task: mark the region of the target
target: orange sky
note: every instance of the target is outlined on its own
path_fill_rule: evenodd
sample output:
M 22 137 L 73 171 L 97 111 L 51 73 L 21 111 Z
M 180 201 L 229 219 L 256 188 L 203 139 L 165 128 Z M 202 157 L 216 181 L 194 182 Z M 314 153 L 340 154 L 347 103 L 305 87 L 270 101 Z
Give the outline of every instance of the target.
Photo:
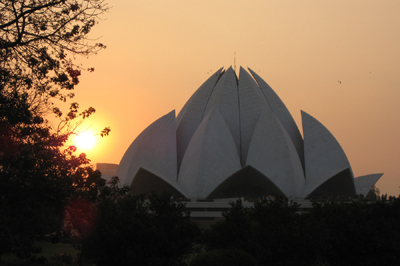
M 96 67 L 94 73 L 84 73 L 76 90 L 76 99 L 82 108 L 92 106 L 98 111 L 84 126 L 99 131 L 106 126 L 112 127 L 110 137 L 97 140 L 97 148 L 87 153 L 92 162 L 118 163 L 128 147 L 138 134 L 159 117 L 174 109 L 178 112 L 193 93 L 213 72 L 222 67 L 227 68 L 234 63 L 235 52 L 237 69 L 241 66 L 252 68 L 273 88 L 286 105 L 301 130 L 300 110 L 306 111 L 327 127 L 341 144 L 349 159 L 355 176 L 376 173 L 386 173 L 377 184 L 383 194 L 398 195 L 400 191 L 400 104 L 400 1 L 372 1 L 368 0 L 336 1 L 242 1 L 238 0 L 166 1 L 155 1 L 107 0 L 112 8 L 103 21 L 93 29 L 92 36 L 107 45 L 107 49 L 88 59 L 81 59 L 84 66 Z

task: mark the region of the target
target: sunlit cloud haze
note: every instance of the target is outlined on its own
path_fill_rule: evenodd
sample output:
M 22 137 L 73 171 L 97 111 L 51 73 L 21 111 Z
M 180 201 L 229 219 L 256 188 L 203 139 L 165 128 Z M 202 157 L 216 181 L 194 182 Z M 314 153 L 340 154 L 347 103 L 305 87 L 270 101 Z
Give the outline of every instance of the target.
M 237 74 L 240 66 L 249 67 L 262 77 L 279 95 L 290 111 L 302 132 L 300 110 L 306 111 L 326 126 L 341 144 L 352 166 L 355 176 L 376 173 L 385 173 L 377 185 L 383 193 L 398 195 L 400 187 L 400 104 L 400 1 L 353 1 L 221 1 L 217 0 L 187 1 L 152 1 L 108 0 L 111 9 L 93 30 L 92 37 L 107 45 L 107 49 L 88 59 L 80 59 L 84 66 L 96 68 L 94 73 L 84 73 L 76 92 L 76 99 L 82 107 L 94 106 L 98 112 L 82 126 L 99 131 L 106 126 L 111 126 L 110 136 L 97 140 L 95 149 L 86 153 L 93 163 L 118 163 L 126 150 L 139 133 L 158 118 L 174 109 L 178 112 L 193 93 L 218 68 L 233 66 L 235 52 Z

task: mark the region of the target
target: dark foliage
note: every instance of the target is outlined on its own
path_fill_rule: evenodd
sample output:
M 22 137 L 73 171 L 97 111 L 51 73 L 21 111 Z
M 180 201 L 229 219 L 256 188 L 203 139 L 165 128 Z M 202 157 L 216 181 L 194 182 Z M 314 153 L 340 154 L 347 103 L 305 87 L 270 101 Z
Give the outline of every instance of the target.
M 252 255 L 257 261 L 259 265 L 345 265 L 375 265 L 381 263 L 394 266 L 400 258 L 400 200 L 369 202 L 360 201 L 339 203 L 335 202 L 316 203 L 313 209 L 303 213 L 298 213 L 296 204 L 290 204 L 286 199 L 278 199 L 274 201 L 257 202 L 253 208 L 244 208 L 240 201 L 232 204 L 232 209 L 224 215 L 226 220 L 215 224 L 205 235 L 205 243 L 208 250 L 223 249 L 241 249 Z
M 396 199 L 392 202 L 382 201 L 371 202 L 359 201 L 348 203 L 342 203 L 332 202 L 323 204 L 315 204 L 310 214 L 313 220 L 317 222 L 321 228 L 325 228 L 326 233 L 324 238 L 318 241 L 325 244 L 320 249 L 321 255 L 332 265 L 374 265 L 382 263 L 389 265 L 393 265 L 397 264 L 400 257 L 400 199 Z
M 58 98 L 64 101 L 74 96 L 71 91 L 78 84 L 82 69 L 74 64 L 70 55 L 80 55 L 89 56 L 104 48 L 104 44 L 93 42 L 88 36 L 92 27 L 96 25 L 100 15 L 108 9 L 103 0 L 44 0 L 40 1 L 28 0 L 1 0 L 0 5 L 0 64 L 1 68 L 0 75 L 7 78 L 9 84 L 3 83 L 7 92 L 17 92 L 27 97 L 31 110 L 38 111 L 43 108 L 48 108 L 49 99 Z M 87 71 L 93 71 L 92 67 Z
M 199 255 L 191 262 L 190 266 L 205 266 L 203 265 L 212 266 L 256 266 L 257 264 L 256 260 L 248 253 L 241 250 L 229 249 L 221 250 L 213 250 Z
M 102 49 L 105 45 L 88 42 L 88 34 L 100 15 L 108 9 L 102 1 L 94 0 L 0 0 L 0 240 L 0 256 L 9 253 L 28 259 L 32 254 L 40 252 L 39 248 L 34 245 L 35 240 L 40 236 L 60 229 L 64 208 L 74 198 L 93 198 L 98 191 L 98 186 L 104 184 L 100 177 L 100 173 L 93 170 L 84 154 L 75 155 L 73 146 L 65 149 L 64 145 L 69 136 L 80 122 L 94 112 L 93 107 L 79 113 L 77 103 L 72 103 L 68 112 L 64 115 L 54 102 L 57 99 L 65 102 L 74 96 L 73 89 L 79 82 L 81 68 L 73 64 L 71 56 L 78 55 L 88 56 Z M 53 113 L 61 119 L 59 126 L 54 128 L 46 119 L 46 115 Z M 109 128 L 102 133 L 108 134 Z
M 99 203 L 95 230 L 91 236 L 83 243 L 82 252 L 83 256 L 99 265 L 150 265 L 154 266 L 161 265 L 180 265 L 182 256 L 190 251 L 193 242 L 200 232 L 198 226 L 191 221 L 189 214 L 184 211 L 184 205 L 173 200 L 169 194 L 164 194 L 160 195 L 154 194 L 146 199 L 142 196 L 127 195 L 116 200 L 106 199 Z

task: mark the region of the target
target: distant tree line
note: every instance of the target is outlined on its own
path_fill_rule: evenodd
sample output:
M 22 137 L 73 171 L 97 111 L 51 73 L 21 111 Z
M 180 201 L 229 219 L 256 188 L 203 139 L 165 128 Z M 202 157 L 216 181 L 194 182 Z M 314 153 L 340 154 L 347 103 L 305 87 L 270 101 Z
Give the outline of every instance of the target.
M 244 207 L 241 200 L 231 203 L 231 208 L 223 214 L 224 219 L 208 227 L 201 227 L 190 218 L 190 213 L 185 210 L 184 203 L 175 201 L 169 193 L 136 196 L 128 193 L 128 188 L 118 186 L 118 179 L 114 178 L 108 185 L 96 187 L 102 190 L 87 204 L 78 203 L 70 206 L 73 225 L 80 234 L 66 239 L 81 251 L 78 259 L 75 263 L 81 265 L 180 265 L 184 266 L 215 265 L 267 265 L 279 266 L 283 265 L 332 266 L 339 265 L 360 266 L 381 264 L 396 265 L 400 257 L 400 198 L 394 198 L 390 201 L 370 201 L 362 200 L 343 202 L 332 201 L 314 202 L 313 207 L 306 211 L 299 209 L 300 205 L 285 198 L 277 198 L 273 200 L 264 200 L 254 203 L 253 207 Z M 67 256 L 69 263 L 51 262 L 45 260 L 41 262 L 48 265 L 72 265 L 72 259 Z M 39 261 L 33 257 L 26 257 L 29 264 Z
M 200 230 L 198 226 L 191 220 L 182 203 L 175 202 L 168 194 L 158 195 L 154 194 L 146 199 L 142 196 L 127 195 L 116 200 L 107 200 L 98 205 L 98 216 L 95 229 L 82 244 L 82 257 L 98 265 L 185 265 L 193 266 L 204 265 L 333 265 L 375 265 L 379 264 L 396 265 L 400 257 L 400 198 L 389 201 L 363 201 L 314 203 L 313 208 L 307 211 L 299 212 L 299 205 L 284 198 L 256 202 L 252 208 L 245 208 L 241 201 L 231 202 L 232 208 L 223 214 L 225 219 L 216 223 L 209 228 Z
M 251 254 L 256 260 L 259 265 L 376 265 L 380 263 L 391 264 L 396 264 L 400 257 L 400 198 L 390 201 L 379 201 L 371 202 L 363 201 L 314 203 L 313 208 L 308 211 L 299 213 L 297 204 L 289 202 L 285 199 L 256 203 L 253 208 L 245 208 L 240 201 L 233 204 L 231 210 L 224 214 L 225 220 L 212 226 L 212 229 L 205 232 L 204 243 L 209 250 L 220 249 L 239 249 Z

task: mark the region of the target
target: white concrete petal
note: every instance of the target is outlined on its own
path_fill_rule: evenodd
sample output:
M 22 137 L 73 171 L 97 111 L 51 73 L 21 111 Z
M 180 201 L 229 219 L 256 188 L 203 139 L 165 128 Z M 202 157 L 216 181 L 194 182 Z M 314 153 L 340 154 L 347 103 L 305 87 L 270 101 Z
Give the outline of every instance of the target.
M 304 166 L 303 139 L 297 126 L 293 118 L 283 102 L 271 87 L 259 76 L 255 72 L 248 68 L 260 87 L 270 106 L 272 110 L 276 116 L 285 128 L 292 141 L 295 146 L 300 159 Z
M 234 71 L 231 66 L 221 77 L 215 87 L 212 93 L 206 108 L 205 116 L 212 110 L 218 109 L 220 113 L 226 122 L 229 128 L 234 139 L 234 142 L 238 151 L 240 150 L 240 137 L 239 114 L 238 89 L 237 84 L 237 78 Z
M 182 161 L 178 179 L 178 183 L 188 192 L 188 197 L 198 199 L 204 199 L 223 181 L 241 168 L 240 161 L 233 137 L 224 119 L 218 110 L 211 110 L 203 120 L 194 134 L 188 146 Z
M 195 105 L 197 105 L 200 103 L 201 107 L 205 98 L 205 104 L 207 104 L 209 98 L 213 88 L 218 80 L 221 74 L 223 74 L 223 68 L 220 68 L 220 69 L 210 76 L 195 92 L 189 99 L 185 104 L 178 114 L 176 119 L 178 127 L 180 123 L 189 106 L 190 106 L 192 101 L 195 99 Z M 201 109 L 201 113 L 205 113 L 204 112 L 205 107 L 196 110 L 200 111 Z M 196 95 L 201 94 L 200 97 Z
M 185 105 L 179 114 L 177 118 L 177 123 L 178 123 L 176 132 L 177 136 L 177 152 L 178 168 L 180 165 L 183 157 L 186 150 L 187 146 L 195 131 L 201 122 L 202 121 L 206 106 L 208 102 L 215 85 L 221 74 L 222 68 L 215 73 L 196 91 Z
M 262 114 L 253 133 L 253 137 L 251 141 L 247 158 L 246 164 L 253 167 L 262 173 L 270 180 L 288 197 L 299 197 L 303 196 L 304 184 L 305 181 L 302 166 L 296 150 L 291 140 L 284 127 L 271 111 Z
M 240 71 L 238 88 L 239 90 L 239 99 L 240 121 L 241 154 L 241 158 L 242 166 L 246 165 L 245 164 L 249 147 L 253 134 L 255 128 L 260 116 L 264 110 L 270 110 L 269 105 L 262 92 L 254 80 L 246 70 L 245 71 L 241 66 Z
M 381 173 L 377 174 L 372 174 L 356 177 L 354 180 L 356 190 L 356 194 L 358 195 L 362 195 L 367 196 L 367 195 L 370 190 L 380 178 L 383 174 L 384 173 Z
M 313 117 L 303 111 L 301 111 L 302 119 L 304 139 L 305 166 L 306 186 L 306 192 L 309 194 L 326 181 L 340 172 L 344 171 L 346 169 L 351 169 L 350 164 L 342 148 L 338 142 L 325 126 L 324 126 Z
M 118 167 L 116 174 L 120 179 L 122 184 L 131 185 L 133 179 L 140 168 L 144 168 L 170 183 L 176 182 L 177 176 L 176 143 L 176 135 L 175 131 L 176 127 L 175 110 L 174 110 L 155 121 L 142 132 L 134 141 L 126 151 Z
M 130 186 L 130 192 L 136 195 L 145 194 L 149 194 L 153 192 L 160 193 L 167 191 L 173 196 L 177 198 L 187 198 L 186 193 L 182 187 L 175 181 L 168 180 L 157 175 L 146 169 L 141 167 L 137 172 Z

